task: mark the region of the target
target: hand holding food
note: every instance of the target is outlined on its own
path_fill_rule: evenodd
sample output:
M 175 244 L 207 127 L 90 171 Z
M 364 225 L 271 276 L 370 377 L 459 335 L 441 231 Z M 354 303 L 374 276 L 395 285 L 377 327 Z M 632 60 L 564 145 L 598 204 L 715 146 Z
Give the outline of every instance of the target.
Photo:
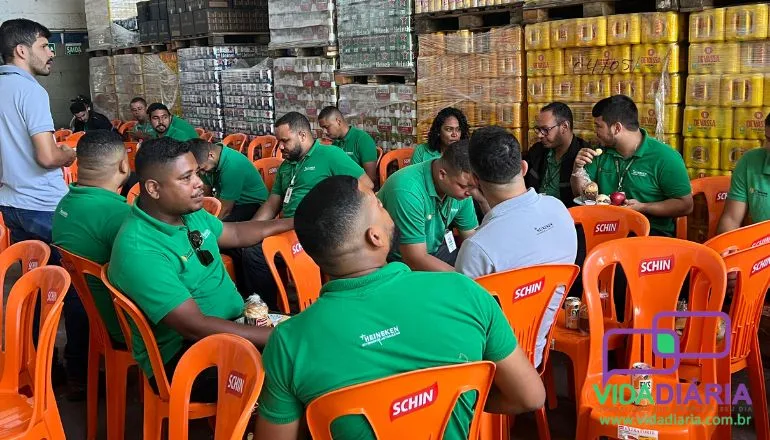
M 590 148 L 582 148 L 578 153 L 575 160 L 574 167 L 577 168 L 582 168 L 586 165 L 592 163 L 593 158 L 601 154 L 596 152 L 598 151 Z

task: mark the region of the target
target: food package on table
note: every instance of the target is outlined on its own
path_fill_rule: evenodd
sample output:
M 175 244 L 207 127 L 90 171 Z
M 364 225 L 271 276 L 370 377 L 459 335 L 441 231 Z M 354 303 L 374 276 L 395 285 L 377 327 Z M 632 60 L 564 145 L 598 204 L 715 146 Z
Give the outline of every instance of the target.
M 260 327 L 272 327 L 272 322 L 269 316 L 269 309 L 267 305 L 258 294 L 253 294 L 245 300 L 243 313 L 245 324 Z

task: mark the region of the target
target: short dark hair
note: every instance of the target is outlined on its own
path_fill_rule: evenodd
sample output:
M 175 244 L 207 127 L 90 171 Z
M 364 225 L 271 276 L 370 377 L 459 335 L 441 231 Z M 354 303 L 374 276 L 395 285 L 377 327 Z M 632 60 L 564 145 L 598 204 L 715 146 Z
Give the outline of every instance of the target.
M 77 144 L 77 159 L 79 167 L 93 169 L 97 169 L 107 164 L 106 160 L 112 159 L 113 155 L 125 152 L 125 148 L 122 138 L 115 131 L 101 129 L 88 131 L 85 135 L 80 138 Z
M 465 115 L 458 108 L 448 107 L 441 110 L 434 119 L 428 134 L 428 149 L 435 152 L 440 151 L 440 143 L 441 127 L 449 117 L 455 117 L 458 121 L 461 132 L 460 140 L 468 139 L 470 135 L 470 129 Z
M 628 130 L 635 131 L 639 129 L 639 125 L 638 108 L 632 99 L 625 95 L 615 95 L 608 98 L 604 98 L 594 105 L 591 113 L 594 118 L 602 117 L 603 121 L 608 125 L 620 123 Z
M 16 46 L 21 44 L 31 48 L 39 37 L 49 39 L 51 36 L 49 29 L 39 23 L 25 19 L 14 19 L 4 21 L 0 27 L 0 53 L 5 63 L 10 63 L 14 55 Z
M 146 100 L 144 98 L 140 97 L 135 97 L 130 101 L 130 105 L 131 105 L 135 103 L 140 102 L 144 105 L 146 106 L 147 104 Z
M 305 116 L 300 113 L 296 112 L 289 112 L 277 120 L 275 124 L 275 129 L 283 125 L 288 125 L 292 132 L 296 133 L 302 130 L 312 133 L 311 126 L 309 120 Z
M 140 181 L 145 181 L 150 178 L 149 171 L 154 166 L 161 165 L 165 165 L 173 161 L 177 158 L 185 154 L 190 153 L 189 145 L 185 142 L 181 142 L 165 136 L 160 138 L 147 140 L 142 143 L 135 157 L 135 166 L 137 175 Z
M 552 102 L 541 108 L 541 112 L 546 112 L 550 111 L 553 115 L 559 125 L 560 124 L 567 121 L 571 130 L 573 127 L 573 114 L 570 108 L 567 104 L 560 102 Z
M 471 168 L 469 160 L 469 140 L 459 140 L 461 141 L 454 142 L 449 145 L 442 154 L 441 159 L 444 164 L 459 174 L 460 172 L 471 173 Z
M 355 229 L 363 202 L 364 196 L 358 187 L 359 181 L 353 177 L 345 175 L 338 175 L 327 178 L 316 185 L 303 199 L 297 207 L 294 218 L 295 231 L 300 242 L 305 251 L 320 265 L 333 259 L 337 250 L 350 239 L 349 235 Z
M 501 127 L 495 126 L 476 129 L 470 139 L 469 156 L 472 169 L 481 181 L 497 184 L 508 184 L 522 171 L 522 165 L 521 146 L 516 137 Z
M 195 157 L 197 162 L 200 164 L 206 160 L 209 152 L 215 148 L 215 145 L 203 139 L 195 138 L 187 141 L 190 153 L 191 151 Z
M 171 113 L 168 108 L 164 104 L 160 103 L 154 103 L 149 106 L 147 110 L 147 114 L 150 115 L 155 111 L 160 110 L 165 110 L 167 113 L 171 114 Z
M 70 110 L 73 115 L 87 110 L 88 109 L 87 104 L 81 101 L 73 102 L 70 106 Z
M 338 117 L 343 118 L 341 111 L 335 106 L 328 106 L 323 108 L 318 117 L 318 121 L 328 119 L 334 117 Z

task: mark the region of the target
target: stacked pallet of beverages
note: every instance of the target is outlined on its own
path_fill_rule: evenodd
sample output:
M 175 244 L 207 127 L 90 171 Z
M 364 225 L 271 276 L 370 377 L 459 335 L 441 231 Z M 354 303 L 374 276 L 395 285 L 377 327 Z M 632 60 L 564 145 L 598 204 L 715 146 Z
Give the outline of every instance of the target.
M 770 111 L 770 41 L 768 37 L 768 4 L 758 4 L 708 10 L 690 15 L 689 75 L 686 88 L 686 104 L 683 127 L 685 161 L 692 177 L 728 175 L 744 152 L 761 146 L 765 136 L 764 119 Z
M 112 56 L 115 69 L 115 85 L 118 109 L 118 113 L 117 118 L 124 121 L 129 121 L 133 119 L 130 109 L 130 101 L 135 97 L 144 97 L 145 91 L 143 73 L 143 55 L 139 54 L 120 54 Z
M 349 84 L 340 86 L 338 107 L 346 118 L 347 122 L 362 129 L 370 134 L 378 145 L 386 152 L 393 149 L 414 147 L 416 139 L 417 116 L 416 103 L 416 88 L 412 85 L 397 84 L 375 85 Z
M 455 10 L 476 7 L 480 7 L 511 4 L 521 2 L 518 0 L 415 0 L 415 9 L 416 13 L 425 13 Z
M 140 34 L 138 29 L 136 0 L 85 0 L 86 21 L 89 40 L 89 48 L 92 50 L 134 45 L 138 43 Z
M 111 56 L 103 56 L 89 58 L 90 92 L 93 108 L 97 112 L 103 114 L 112 120 L 118 118 L 118 101 L 116 93 L 115 80 L 115 65 Z
M 246 67 L 254 64 L 267 56 L 267 48 L 263 46 L 218 46 L 214 47 L 197 47 L 181 49 L 178 52 L 180 72 L 180 85 L 182 97 L 182 114 L 193 126 L 200 127 L 214 134 L 216 138 L 223 138 L 228 131 L 224 118 L 224 110 L 221 78 L 223 71 L 231 68 Z
M 160 102 L 167 106 L 175 115 L 181 115 L 181 97 L 179 85 L 178 58 L 176 52 L 162 52 L 155 54 L 146 54 L 142 55 L 142 73 L 144 88 L 144 97 L 148 103 Z
M 274 76 L 275 117 L 279 118 L 289 112 L 294 111 L 304 114 L 310 119 L 311 125 L 317 137 L 321 137 L 323 131 L 318 124 L 317 116 L 324 107 L 337 104 L 337 88 L 334 77 L 334 72 L 336 68 L 336 59 L 328 57 L 283 57 L 275 59 L 273 64 Z
M 281 0 L 268 0 L 270 39 L 270 49 L 277 49 L 331 46 L 336 45 L 336 35 L 334 29 L 334 0 L 295 1 Z
M 170 33 L 172 38 L 181 38 L 193 36 L 219 34 L 244 34 L 268 32 L 267 7 L 267 0 L 167 0 Z
M 477 127 L 497 125 L 510 129 L 524 146 L 528 145 L 526 141 L 525 119 L 526 115 L 522 30 L 520 26 L 507 26 L 484 32 L 461 31 L 444 33 L 423 34 L 419 36 L 418 78 L 417 84 L 418 142 L 425 142 L 432 122 L 439 111 L 446 107 L 454 107 L 463 111 L 472 129 Z
M 237 132 L 253 136 L 272 134 L 274 130 L 273 78 L 272 59 L 266 58 L 254 67 L 231 69 L 222 72 L 222 87 L 225 125 L 229 133 Z
M 680 143 L 683 85 L 685 65 L 680 59 L 684 54 L 679 42 L 685 37 L 683 16 L 673 12 L 626 14 L 555 21 L 527 25 L 525 29 L 525 45 L 527 52 L 527 90 L 529 127 L 534 128 L 535 118 L 540 108 L 549 102 L 558 101 L 568 103 L 573 111 L 575 128 L 578 135 L 587 139 L 595 138 L 591 113 L 593 105 L 601 99 L 617 94 L 628 95 L 638 104 L 641 125 L 651 135 L 680 150 Z M 534 131 L 530 129 L 530 143 L 535 143 Z

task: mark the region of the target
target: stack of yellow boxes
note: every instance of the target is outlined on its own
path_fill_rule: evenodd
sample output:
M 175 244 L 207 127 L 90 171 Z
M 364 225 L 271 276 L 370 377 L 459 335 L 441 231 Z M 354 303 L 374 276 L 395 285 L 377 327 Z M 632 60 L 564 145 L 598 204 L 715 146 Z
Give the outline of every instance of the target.
M 768 37 L 768 4 L 751 5 L 707 10 L 690 16 L 689 75 L 686 88 L 686 104 L 683 127 L 685 161 L 692 178 L 719 175 L 729 175 L 744 152 L 761 146 L 764 138 L 764 119 L 770 110 L 770 41 Z
M 446 106 L 460 109 L 466 116 L 471 129 L 491 125 L 498 125 L 511 130 L 523 145 L 527 145 L 523 128 L 525 116 L 523 66 L 522 29 L 518 26 L 508 26 L 484 32 L 461 31 L 448 33 L 423 34 L 419 36 L 418 80 L 417 87 L 418 143 L 426 142 L 429 129 L 437 113 Z
M 679 41 L 684 38 L 684 20 L 678 13 L 657 13 L 627 14 L 555 21 L 529 25 L 525 29 L 525 46 L 527 53 L 527 88 L 529 129 L 534 128 L 536 115 L 545 104 L 555 101 L 567 102 L 573 110 L 575 128 L 578 135 L 589 140 L 595 140 L 591 111 L 594 104 L 604 98 L 617 94 L 629 95 L 638 105 L 640 116 L 640 124 L 651 134 L 679 150 L 683 93 L 683 64 Z M 528 136 L 531 144 L 538 140 L 531 129 Z
M 518 0 L 415 0 L 415 14 L 432 12 L 447 11 L 475 7 L 483 7 L 488 6 L 509 4 L 518 2 Z

